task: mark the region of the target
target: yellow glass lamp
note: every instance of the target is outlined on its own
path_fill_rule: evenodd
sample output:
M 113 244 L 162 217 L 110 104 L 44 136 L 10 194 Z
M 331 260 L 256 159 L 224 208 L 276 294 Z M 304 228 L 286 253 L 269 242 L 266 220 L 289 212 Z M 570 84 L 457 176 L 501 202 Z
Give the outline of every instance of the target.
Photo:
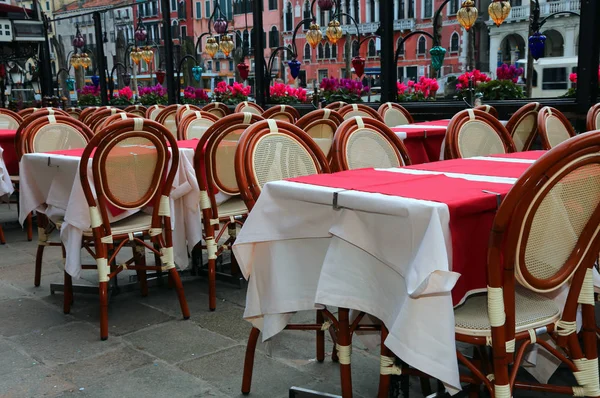
M 147 46 L 143 48 L 142 55 L 142 59 L 148 64 L 152 62 L 154 58 L 154 53 L 151 48 L 152 47 Z
M 475 23 L 478 16 L 478 11 L 473 1 L 471 0 L 465 0 L 457 14 L 457 18 L 460 24 L 468 31 Z
M 222 36 L 221 40 L 220 45 L 219 47 L 226 57 L 229 56 L 229 55 L 234 48 L 235 46 L 230 36 L 226 35 Z
M 318 46 L 322 39 L 322 34 L 319 25 L 316 24 L 312 22 L 307 33 L 306 34 L 306 39 L 310 46 L 314 49 Z
M 76 69 L 77 68 L 81 66 L 81 56 L 78 54 L 73 54 L 70 60 L 71 65 Z
M 131 51 L 130 56 L 131 60 L 138 66 L 142 58 L 142 51 L 139 49 L 136 48 Z
M 334 20 L 329 22 L 328 27 L 326 30 L 326 35 L 329 40 L 332 44 L 336 44 L 341 38 L 343 33 L 338 20 L 334 19 Z
M 80 59 L 80 65 L 84 68 L 88 68 L 91 66 L 92 62 L 90 58 L 87 53 L 82 53 Z
M 219 49 L 219 45 L 216 41 L 214 37 L 213 38 L 212 36 L 207 39 L 205 47 L 205 51 L 211 58 L 215 56 L 215 55 Z
M 510 12 L 511 8 L 510 2 L 505 0 L 495 0 L 488 6 L 488 13 L 490 17 L 494 22 L 499 27 L 506 18 L 507 18 Z

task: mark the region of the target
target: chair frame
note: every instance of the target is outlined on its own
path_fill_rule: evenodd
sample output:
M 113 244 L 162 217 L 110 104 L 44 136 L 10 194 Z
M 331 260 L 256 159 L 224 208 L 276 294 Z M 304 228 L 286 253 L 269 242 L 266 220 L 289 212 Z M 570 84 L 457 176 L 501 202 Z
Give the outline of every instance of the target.
M 343 101 L 335 101 L 325 106 L 325 109 L 329 109 L 333 110 L 338 111 L 343 107 L 349 104 Z
M 385 103 L 381 104 L 377 111 L 385 123 L 385 114 L 391 109 L 397 110 L 403 114 L 407 120 L 409 125 L 410 124 L 414 123 L 414 119 L 408 110 L 402 106 L 396 103 L 390 102 Z M 394 127 L 393 125 L 388 127 Z
M 169 201 L 169 196 L 179 161 L 179 153 L 175 139 L 165 127 L 156 122 L 140 118 L 119 121 L 95 135 L 85 149 L 81 159 L 79 170 L 82 187 L 89 207 L 92 224 L 94 257 L 99 275 L 100 305 L 100 322 L 101 340 L 108 339 L 108 285 L 110 280 L 126 269 L 136 270 L 141 281 L 142 295 L 147 295 L 147 285 L 145 276 L 146 270 L 168 271 L 170 280 L 175 287 L 184 319 L 189 319 L 190 315 L 182 284 L 172 257 L 172 240 Z M 107 188 L 106 175 L 101 171 L 106 164 L 106 154 L 122 140 L 139 136 L 152 141 L 156 148 L 159 160 L 153 178 L 154 182 L 144 196 L 134 203 L 124 203 L 115 198 Z M 133 240 L 128 233 L 112 234 L 106 206 L 109 201 L 124 209 L 134 209 L 153 204 L 151 228 L 140 232 L 144 236 L 133 235 Z M 144 252 L 138 252 L 124 264 L 116 265 L 116 255 L 128 242 L 136 249 L 150 250 L 159 257 L 163 265 L 146 266 Z M 65 312 L 69 312 L 72 296 L 72 279 L 65 271 Z M 91 174 L 95 187 L 95 196 L 88 179 L 89 171 L 88 162 L 92 158 Z M 147 244 L 143 238 L 148 238 L 153 245 Z
M 244 108 L 248 107 L 258 111 L 258 115 L 262 115 L 265 111 L 262 107 L 257 104 L 253 102 L 248 101 L 244 101 L 237 104 L 234 110 L 235 113 L 241 112 L 245 112 Z M 254 112 L 250 112 L 248 113 L 252 113 Z
M 400 164 L 399 167 L 411 165 L 411 161 L 406 148 L 404 144 L 388 126 L 382 121 L 366 117 L 354 117 L 347 120 L 339 126 L 333 140 L 331 155 L 332 168 L 336 171 L 351 170 L 346 155 L 346 149 L 348 141 L 352 133 L 361 128 L 367 128 L 379 132 L 392 146 Z
M 488 105 L 480 105 L 473 108 L 473 109 L 482 111 L 491 115 L 497 119 L 499 115 L 497 110 L 495 107 Z
M 571 138 L 575 136 L 576 134 L 574 129 L 566 117 L 561 112 L 556 109 L 551 107 L 546 106 L 541 108 L 538 114 L 537 125 L 538 123 L 538 130 L 541 140 L 543 149 L 547 150 L 552 149 L 551 145 L 548 138 L 548 132 L 546 128 L 546 123 L 547 119 L 551 116 L 556 116 L 561 122 L 566 129 L 570 137 Z
M 177 109 L 175 117 L 176 125 L 178 128 L 180 124 L 184 113 L 191 110 L 192 111 L 201 111 L 201 109 L 199 106 L 188 104 L 183 104 L 185 105 L 180 105 Z
M 460 158 L 462 157 L 458 143 L 458 136 L 463 125 L 471 120 L 470 114 L 473 113 L 474 119 L 488 124 L 499 136 L 502 141 L 506 153 L 516 152 L 514 144 L 507 130 L 500 122 L 497 118 L 486 112 L 474 109 L 467 109 L 456 114 L 451 120 L 448 126 L 446 136 L 444 148 L 444 159 L 446 160 Z
M 266 110 L 262 114 L 263 118 L 268 119 L 276 119 L 276 116 L 282 115 L 286 117 L 290 123 L 295 123 L 299 118 L 300 120 L 300 115 L 298 111 L 293 107 L 289 105 L 281 104 L 283 105 L 276 105 Z
M 163 105 L 158 104 L 147 107 L 145 117 L 146 119 L 155 121 L 156 117 L 153 118 L 152 115 L 154 112 L 158 112 L 155 114 L 158 115 L 162 109 L 163 109 L 167 106 Z
M 346 115 L 351 112 L 362 112 L 368 114 L 372 118 L 383 122 L 383 120 L 379 113 L 375 110 L 366 105 L 362 104 L 348 104 L 339 109 L 338 111 L 342 117 L 346 120 Z
M 19 126 L 23 121 L 23 116 L 22 118 L 19 114 L 8 109 L 2 108 L 0 108 L 0 115 L 4 115 L 13 118 L 18 124 Z
M 178 128 L 178 140 L 185 140 L 189 139 L 187 136 L 187 130 L 192 122 L 196 120 L 200 119 L 199 115 L 204 119 L 212 120 L 215 124 L 220 118 L 214 114 L 204 111 L 196 111 L 183 117 L 180 121 Z
M 212 102 L 202 107 L 202 111 L 205 111 L 214 114 L 220 118 L 228 115 L 232 113 L 231 109 L 225 104 L 221 102 Z
M 58 116 L 60 115 L 64 116 L 68 116 L 75 120 L 78 120 L 73 118 L 65 112 L 61 110 L 42 108 L 26 117 L 23 120 L 16 132 L 15 137 L 15 148 L 18 160 L 20 161 L 24 153 L 25 145 L 23 138 L 23 134 L 29 125 L 41 117 L 52 115 Z
M 505 127 L 511 136 L 513 138 L 517 127 L 522 121 L 526 116 L 534 115 L 534 125 L 523 147 L 520 151 L 527 151 L 530 149 L 537 134 L 537 116 L 539 111 L 540 105 L 538 102 L 534 102 L 525 105 L 517 110 L 510 118 Z M 515 146 L 515 150 L 519 151 Z
M 46 117 L 38 118 L 29 124 L 23 133 L 23 139 L 25 143 L 25 146 L 23 154 L 36 152 L 33 149 L 33 141 L 38 131 L 43 127 L 51 123 L 49 116 L 44 116 Z M 83 123 L 68 116 L 57 115 L 53 115 L 54 121 L 52 122 L 59 124 L 64 124 L 79 130 L 88 141 L 93 137 L 94 133 L 88 126 Z
M 218 206 L 216 202 L 215 189 L 230 195 L 239 195 L 239 190 L 233 191 L 222 186 L 215 170 L 215 157 L 219 144 L 231 131 L 249 127 L 252 124 L 264 120 L 262 116 L 246 112 L 247 113 L 234 113 L 218 120 L 206 130 L 205 134 L 199 139 L 194 158 L 196 176 L 201 194 L 201 198 L 206 198 L 200 204 L 204 229 L 204 237 L 208 253 L 209 309 L 213 312 L 216 308 L 216 260 L 227 247 L 231 247 L 235 241 L 236 235 L 236 225 L 242 225 L 247 213 L 237 215 L 232 218 L 222 219 L 219 215 Z M 233 275 L 240 274 L 235 258 L 232 254 L 231 259 L 232 263 L 231 268 Z M 217 244 L 225 231 L 229 231 L 229 237 L 225 243 L 218 248 Z M 214 231 L 221 230 L 217 235 Z
M 587 131 L 591 131 L 600 129 L 600 124 L 598 127 L 596 124 L 596 120 L 598 116 L 599 113 L 600 115 L 600 103 L 597 103 L 592 106 L 589 110 L 586 117 L 586 127 Z
M 336 132 L 339 126 L 334 120 L 330 119 L 316 119 L 304 127 L 303 130 L 313 138 L 310 132 L 311 129 L 319 125 L 326 124 L 332 129 L 333 133 L 332 138 L 332 142 L 329 151 L 325 154 L 329 162 L 331 167 L 333 167 L 332 161 L 333 147 L 333 141 Z
M 343 117 L 337 111 L 327 108 L 314 110 L 306 114 L 300 118 L 296 121 L 295 125 L 304 130 L 305 130 L 308 125 L 316 120 L 327 119 L 334 121 L 337 126 L 344 122 Z
M 81 108 L 74 107 L 70 107 L 66 109 L 67 114 L 77 120 L 79 120 L 82 112 Z M 76 116 L 76 117 L 74 116 L 75 114 Z
M 146 116 L 147 107 L 146 107 L 142 105 L 130 105 L 123 109 L 125 112 L 134 114 L 136 117 L 140 117 L 145 118 Z M 136 112 L 138 112 L 141 114 L 136 114 Z
M 96 129 L 95 132 L 97 132 L 101 130 L 107 126 L 119 120 L 129 119 L 140 118 L 140 116 L 135 114 L 126 112 L 125 111 L 123 112 L 117 113 L 113 115 L 109 116 L 105 118 L 96 125 Z
M 93 114 L 86 118 L 85 124 L 89 126 L 92 131 L 96 131 L 98 127 L 104 120 L 110 116 L 120 113 L 124 113 L 124 111 L 120 109 L 116 108 L 112 108 L 108 109 L 99 109 Z
M 91 107 L 87 107 L 82 110 L 79 116 L 79 121 L 86 123 L 87 122 L 87 118 L 91 115 L 97 110 L 101 108 L 98 106 L 89 106 Z

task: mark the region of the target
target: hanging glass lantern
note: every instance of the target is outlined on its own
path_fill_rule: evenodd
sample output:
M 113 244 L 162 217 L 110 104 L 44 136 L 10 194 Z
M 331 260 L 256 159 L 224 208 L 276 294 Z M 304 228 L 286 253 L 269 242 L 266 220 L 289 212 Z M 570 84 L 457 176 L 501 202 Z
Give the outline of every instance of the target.
M 318 24 L 313 23 L 312 22 L 307 33 L 306 34 L 306 39 L 310 46 L 314 49 L 318 46 L 322 39 L 322 33 Z
M 80 63 L 83 68 L 88 68 L 91 66 L 92 62 L 90 58 L 87 53 L 83 53 L 81 54 Z
M 237 68 L 241 78 L 243 79 L 241 80 L 245 80 L 248 78 L 249 72 L 249 65 L 244 62 L 237 64 Z
M 334 5 L 334 1 L 332 0 L 318 0 L 317 3 L 321 11 L 328 11 L 332 9 Z
M 75 54 L 72 55 L 70 61 L 71 65 L 76 69 L 81 66 L 81 57 L 80 55 L 75 53 Z
M 290 73 L 293 79 L 297 78 L 299 74 L 301 65 L 301 64 L 302 63 L 295 58 L 288 62 L 288 65 L 290 69 Z
M 355 72 L 358 78 L 361 78 L 364 73 L 365 65 L 365 58 L 360 56 L 355 56 L 352 60 L 351 62 Z
M 446 49 L 440 46 L 435 46 L 430 49 L 429 54 L 430 52 L 432 62 L 432 66 L 435 71 L 440 70 L 443 64 L 446 52 Z
M 134 34 L 136 40 L 140 42 L 142 42 L 146 40 L 147 36 L 147 32 L 143 25 L 138 25 L 138 26 Z
M 232 50 L 234 49 L 235 45 L 232 40 L 230 36 L 226 35 L 221 37 L 221 39 L 219 47 L 226 57 L 228 57 Z
M 461 8 L 457 11 L 457 18 L 460 24 L 468 31 L 475 23 L 478 16 L 478 11 L 473 1 L 471 0 L 465 0 L 462 4 Z
M 79 27 L 77 24 L 76 29 L 76 33 L 75 37 L 72 42 L 73 46 L 76 48 L 80 49 L 84 47 L 85 45 L 85 39 L 81 33 L 79 29 Z
M 195 81 L 198 82 L 200 81 L 202 74 L 203 69 L 199 66 L 197 65 L 193 67 L 192 68 L 192 74 Z
M 488 13 L 490 17 L 494 22 L 499 27 L 506 18 L 507 18 L 510 12 L 511 8 L 510 2 L 505 0 L 495 0 L 488 6 Z
M 154 53 L 151 48 L 152 47 L 146 46 L 145 46 L 143 50 L 141 55 L 143 60 L 148 64 L 150 64 L 154 59 Z
M 216 42 L 215 38 L 211 36 L 207 40 L 205 47 L 205 52 L 212 58 L 214 57 L 219 49 L 219 44 Z
M 216 20 L 215 21 L 213 25 L 214 30 L 219 34 L 225 34 L 227 31 L 228 25 L 228 21 L 221 17 Z
M 94 75 L 90 77 L 92 78 L 91 79 L 92 83 L 95 87 L 98 87 L 99 85 L 100 79 L 98 75 Z
M 123 84 L 126 86 L 129 86 L 131 82 L 131 74 L 127 73 L 129 72 L 124 72 L 122 75 Z
M 66 79 L 66 81 L 67 87 L 69 91 L 73 91 L 75 87 L 75 80 L 71 77 L 70 77 Z
M 163 70 L 158 70 L 155 72 L 157 81 L 159 84 L 163 84 L 166 76 L 166 72 Z
M 142 58 L 142 52 L 140 49 L 136 48 L 135 48 L 131 51 L 130 56 L 131 60 L 137 65 L 139 65 Z
M 539 32 L 535 32 L 532 36 L 530 36 L 528 40 L 529 46 L 529 50 L 531 53 L 534 60 L 539 60 L 537 59 L 544 57 L 546 36 Z
M 334 20 L 329 22 L 328 27 L 326 30 L 326 35 L 329 40 L 332 44 L 336 44 L 341 38 L 343 33 L 338 20 L 334 19 Z

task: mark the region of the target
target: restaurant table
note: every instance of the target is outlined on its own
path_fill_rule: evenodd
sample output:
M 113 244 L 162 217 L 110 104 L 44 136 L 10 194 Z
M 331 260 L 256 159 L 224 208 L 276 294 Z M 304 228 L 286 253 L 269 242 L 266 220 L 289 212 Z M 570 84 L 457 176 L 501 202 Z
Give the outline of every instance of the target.
M 450 390 L 461 390 L 455 350 L 453 306 L 459 305 L 468 294 L 486 291 L 486 259 L 488 238 L 497 207 L 519 176 L 545 152 L 528 152 L 453 160 L 389 169 L 364 169 L 310 176 L 290 180 L 267 183 L 236 240 L 234 252 L 244 276 L 249 280 L 244 318 L 260 329 L 264 340 L 271 338 L 283 329 L 295 311 L 314 309 L 321 305 L 353 309 L 373 315 L 382 321 L 389 330 L 385 345 L 408 364 L 442 381 Z
M 79 278 L 81 270 L 81 240 L 84 230 L 89 229 L 91 224 L 88 204 L 85 199 L 79 175 L 79 165 L 83 149 L 72 149 L 50 153 L 37 153 L 24 155 L 20 164 L 20 203 L 21 209 L 19 222 L 23 223 L 27 214 L 35 210 L 45 213 L 52 221 L 62 221 L 61 238 L 66 248 L 66 257 L 65 270 L 74 277 Z M 170 196 L 170 203 L 175 264 L 181 269 L 188 268 L 188 252 L 202 239 L 201 212 L 199 207 L 200 193 L 193 165 L 194 151 L 198 141 L 194 140 L 178 141 L 178 148 L 180 153 L 179 164 Z M 109 216 L 111 223 L 132 215 L 132 210 L 114 216 L 109 210 Z M 89 170 L 90 182 L 93 187 L 91 168 Z M 223 202 L 227 197 L 218 197 Z
M 393 127 L 392 131 L 402 140 L 408 151 L 409 156 L 413 164 L 418 164 L 437 161 L 440 160 L 440 153 L 450 119 L 446 120 L 440 120 L 416 123 Z
M 19 163 L 16 152 L 15 144 L 16 130 L 0 129 L 0 147 L 4 150 L 3 155 L 4 162 L 9 175 L 18 175 L 19 171 Z

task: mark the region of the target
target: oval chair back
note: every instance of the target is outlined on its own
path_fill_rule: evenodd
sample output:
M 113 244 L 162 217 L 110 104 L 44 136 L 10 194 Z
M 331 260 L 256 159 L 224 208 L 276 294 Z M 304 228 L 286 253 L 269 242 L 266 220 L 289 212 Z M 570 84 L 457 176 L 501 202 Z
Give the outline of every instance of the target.
M 165 105 L 161 105 L 157 104 L 151 106 L 146 109 L 145 118 L 151 120 L 155 121 L 157 117 L 161 110 L 165 108 Z
M 23 118 L 15 112 L 5 109 L 0 108 L 0 129 L 17 130 L 19 126 L 23 121 Z
M 78 120 L 84 123 L 88 122 L 87 121 L 87 118 L 94 114 L 95 111 L 101 108 L 98 106 L 89 106 L 91 107 L 84 108 L 81 112 Z
M 71 108 L 67 108 L 66 113 L 67 111 L 68 115 L 77 120 L 79 121 L 82 110 L 79 108 L 73 107 L 69 107 Z
M 550 149 L 576 135 L 574 129 L 568 120 L 561 112 L 554 108 L 550 107 L 543 107 L 539 112 L 537 122 L 543 149 Z
M 321 109 L 314 110 L 299 118 L 295 124 L 300 128 L 305 130 L 307 126 L 316 120 L 325 119 L 331 119 L 338 127 L 344 120 L 343 118 L 337 111 L 325 108 Z
M 197 111 L 201 111 L 201 108 L 195 105 L 192 105 L 187 104 L 183 105 L 180 105 L 176 112 L 175 118 L 176 124 L 179 128 L 180 123 L 183 118 L 189 114 Z
M 20 125 L 16 132 L 15 137 L 15 147 L 18 161 L 20 161 L 26 147 L 25 140 L 23 139 L 26 128 L 33 122 L 42 117 L 50 115 L 55 116 L 59 115 L 66 116 L 70 116 L 61 110 L 56 111 L 52 108 L 43 108 L 26 117 Z
M 202 107 L 202 110 L 213 114 L 220 118 L 228 115 L 232 113 L 232 112 L 229 107 L 225 104 L 221 102 L 212 102 Z
M 24 149 L 24 153 L 41 153 L 79 148 L 84 148 L 93 136 L 93 132 L 83 123 L 68 116 L 58 115 L 58 116 L 49 115 L 38 118 L 29 124 L 24 131 L 21 139 L 25 141 Z
M 383 120 L 385 124 L 389 127 L 394 127 L 414 123 L 414 119 L 406 109 L 397 103 L 388 102 L 383 104 L 379 107 L 377 111 Z
M 121 120 L 139 118 L 140 116 L 133 113 L 121 112 L 113 115 L 109 116 L 98 123 L 94 131 L 96 133 L 102 129 L 116 122 Z
M 235 153 L 235 173 L 240 192 L 250 212 L 262 189 L 267 182 L 320 173 L 329 173 L 330 169 L 325 155 L 307 133 L 290 123 L 279 120 L 268 119 L 253 124 L 242 133 Z
M 178 137 L 180 140 L 197 139 L 201 138 L 209 127 L 219 120 L 219 117 L 211 113 L 203 111 L 194 111 L 189 113 L 181 119 L 178 128 Z
M 473 108 L 473 109 L 477 110 L 482 111 L 491 115 L 497 119 L 498 119 L 498 113 L 496 109 L 492 106 L 488 105 L 480 105 Z
M 96 131 L 97 127 L 107 118 L 110 116 L 121 113 L 124 113 L 124 111 L 120 109 L 116 108 L 109 108 L 107 109 L 103 108 L 99 108 L 95 113 L 91 115 L 86 118 L 85 124 L 89 126 L 92 131 Z
M 485 156 L 493 154 L 510 153 L 515 152 L 515 146 L 506 128 L 494 117 L 490 114 L 485 112 L 473 109 L 466 109 L 456 114 L 451 120 L 448 126 L 444 147 L 444 159 L 466 158 L 477 156 Z
M 293 107 L 289 105 L 285 105 L 276 105 L 266 110 L 262 115 L 266 119 L 271 119 L 282 120 L 287 121 L 291 123 L 295 123 L 300 117 L 299 112 Z
M 239 112 L 246 112 L 261 115 L 264 113 L 264 109 L 255 103 L 247 101 L 244 101 L 236 105 L 234 112 L 238 113 Z
M 306 132 L 310 135 L 329 160 L 331 162 L 331 150 L 334 136 L 338 126 L 332 119 L 319 119 L 315 120 L 303 129 Z
M 139 105 L 135 105 L 127 106 L 124 110 L 125 112 L 133 114 L 139 117 L 145 118 L 147 109 L 145 106 L 141 105 L 137 104 Z
M 386 168 L 399 167 L 411 164 L 406 147 L 391 129 L 379 120 L 357 116 L 347 120 L 338 127 L 333 140 L 332 158 L 333 170 L 340 171 L 364 168 Z
M 338 111 L 343 107 L 349 104 L 343 101 L 335 101 L 325 106 L 325 109 L 329 109 Z
M 382 117 L 373 109 L 368 106 L 361 104 L 349 104 L 339 109 L 338 113 L 339 112 L 345 120 L 356 116 L 365 117 L 369 117 L 378 120 L 383 121 Z
M 172 133 L 174 137 L 177 137 L 176 113 L 180 106 L 179 104 L 174 104 L 166 107 L 161 110 L 156 117 L 156 121 L 160 124 L 164 126 Z
M 587 114 L 586 121 L 586 127 L 587 131 L 598 130 L 600 129 L 600 103 L 597 103 L 590 108 Z
M 516 151 L 525 151 L 529 150 L 534 140 L 537 133 L 537 118 L 540 107 L 540 103 L 534 102 L 526 105 L 517 110 L 511 117 L 505 126 L 512 138 L 515 145 Z

